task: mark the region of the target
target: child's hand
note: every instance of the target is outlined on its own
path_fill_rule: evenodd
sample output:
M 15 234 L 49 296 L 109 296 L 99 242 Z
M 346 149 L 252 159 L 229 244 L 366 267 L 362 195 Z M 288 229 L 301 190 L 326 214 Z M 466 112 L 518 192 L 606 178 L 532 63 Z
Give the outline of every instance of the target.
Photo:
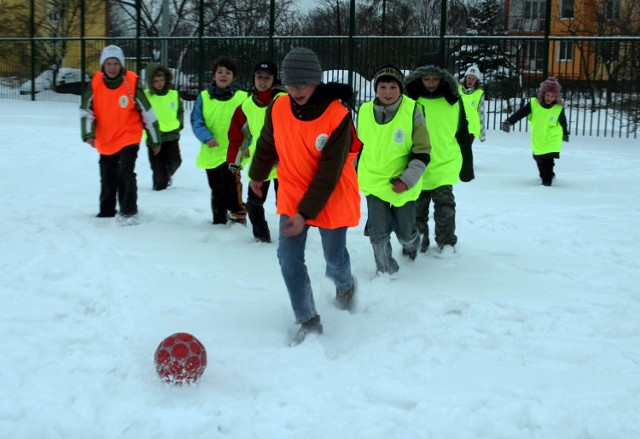
M 159 144 L 159 146 L 151 148 L 152 152 L 153 155 L 155 156 L 159 154 L 161 150 L 161 146 Z
M 84 142 L 88 144 L 92 147 L 95 148 L 95 139 L 92 137 L 88 137 L 84 139 Z
M 565 134 L 564 136 L 563 134 L 563 141 L 565 142 L 569 142 L 569 134 Z
M 407 190 L 408 190 L 408 188 L 406 184 L 401 180 L 397 178 L 390 180 L 390 181 L 393 186 L 392 190 L 396 193 L 401 193 Z
M 249 185 L 251 189 L 258 197 L 262 197 L 262 188 L 263 182 L 261 181 L 255 181 L 253 180 L 249 182 Z
M 216 139 L 211 139 L 211 140 L 207 142 L 207 146 L 211 147 L 215 147 L 219 146 L 219 144 Z
M 507 133 L 511 132 L 510 131 L 511 124 L 510 124 L 506 121 L 501 124 L 501 130 Z
M 296 214 L 290 217 L 281 224 L 281 231 L 282 235 L 287 236 L 296 236 L 300 234 L 304 229 L 306 222 L 304 218 L 300 213 L 296 213 Z

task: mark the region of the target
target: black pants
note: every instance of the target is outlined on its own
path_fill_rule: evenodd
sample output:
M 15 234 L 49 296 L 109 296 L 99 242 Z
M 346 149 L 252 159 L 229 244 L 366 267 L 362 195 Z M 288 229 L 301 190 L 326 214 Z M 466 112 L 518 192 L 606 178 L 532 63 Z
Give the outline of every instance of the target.
M 246 206 L 254 237 L 259 240 L 265 242 L 271 242 L 269 226 L 265 218 L 264 203 L 266 200 L 271 181 L 273 181 L 277 199 L 278 179 L 273 180 L 268 180 L 263 182 L 262 187 L 262 197 L 257 196 L 249 186 L 248 190 L 248 194 Z
M 101 181 L 100 206 L 100 214 L 107 216 L 113 216 L 116 212 L 116 195 L 118 200 L 120 208 L 121 215 L 131 215 L 136 214 L 138 210 L 137 203 L 137 185 L 135 167 L 139 148 L 139 144 L 133 144 L 125 147 L 117 153 L 110 155 L 100 155 L 99 161 Z
M 217 167 L 206 170 L 209 186 L 211 190 L 211 204 L 213 216 L 213 224 L 225 224 L 227 221 L 227 210 L 233 213 L 244 212 L 244 207 L 241 202 L 241 194 L 238 193 L 238 187 L 235 176 L 229 169 L 227 163 L 223 163 Z
M 162 142 L 160 152 L 156 155 L 154 155 L 152 149 L 148 147 L 149 160 L 153 175 L 153 190 L 163 190 L 168 187 L 171 178 L 182 163 L 178 140 Z
M 541 179 L 544 186 L 551 186 L 553 179 L 555 176 L 554 170 L 555 162 L 554 157 L 549 155 L 537 156 L 533 156 L 539 171 L 539 175 Z

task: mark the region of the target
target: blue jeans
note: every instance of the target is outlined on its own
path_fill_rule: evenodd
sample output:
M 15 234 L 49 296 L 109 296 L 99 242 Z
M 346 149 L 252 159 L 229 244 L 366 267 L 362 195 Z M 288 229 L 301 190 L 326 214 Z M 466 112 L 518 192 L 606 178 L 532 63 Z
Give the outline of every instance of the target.
M 282 275 L 286 285 L 297 323 L 305 322 L 317 315 L 310 280 L 305 262 L 305 248 L 309 227 L 308 224 L 298 236 L 285 236 L 279 233 L 279 242 L 277 253 Z M 353 285 L 353 278 L 351 272 L 350 259 L 346 244 L 346 234 L 347 228 L 330 229 L 318 228 L 320 234 L 326 266 L 325 275 L 335 283 L 337 291 L 344 291 L 350 289 Z M 283 222 L 287 220 L 288 216 L 280 215 L 280 231 Z

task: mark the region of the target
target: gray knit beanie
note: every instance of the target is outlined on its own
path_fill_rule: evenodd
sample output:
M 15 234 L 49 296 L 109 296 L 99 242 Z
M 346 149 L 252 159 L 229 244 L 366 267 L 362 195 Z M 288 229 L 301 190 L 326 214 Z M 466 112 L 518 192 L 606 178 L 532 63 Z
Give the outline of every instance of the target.
M 311 49 L 300 47 L 291 50 L 284 58 L 282 66 L 282 81 L 285 86 L 306 85 L 316 85 L 320 84 L 322 77 L 322 69 L 318 57 Z

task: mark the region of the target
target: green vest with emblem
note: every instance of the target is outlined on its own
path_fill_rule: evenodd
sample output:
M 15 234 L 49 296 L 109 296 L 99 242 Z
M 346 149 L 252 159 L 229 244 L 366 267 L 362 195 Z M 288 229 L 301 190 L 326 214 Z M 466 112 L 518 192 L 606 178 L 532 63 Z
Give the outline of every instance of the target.
M 161 133 L 167 133 L 176 130 L 180 127 L 180 122 L 178 118 L 179 100 L 179 95 L 177 90 L 170 89 L 165 95 L 159 95 L 151 93 L 150 89 L 145 89 L 145 94 L 152 106 L 158 120 Z
M 243 160 L 242 165 L 244 169 L 250 169 L 251 160 L 255 152 L 256 147 L 265 119 L 267 107 L 258 107 L 251 96 L 241 104 L 244 113 L 247 119 L 247 123 L 252 137 L 249 147 L 250 156 Z M 275 166 L 268 176 L 266 180 L 272 180 L 277 178 L 277 169 Z M 274 96 L 274 100 L 278 96 L 285 93 L 278 93 Z
M 358 164 L 358 183 L 361 191 L 366 195 L 373 195 L 397 207 L 402 206 L 408 202 L 416 200 L 420 193 L 422 185 L 420 180 L 411 188 L 402 193 L 395 193 L 390 180 L 398 177 L 404 172 L 408 165 L 413 145 L 413 118 L 416 102 L 406 96 L 402 96 L 402 100 L 396 113 L 391 120 L 384 124 L 379 124 L 375 119 L 374 106 L 372 101 L 362 104 L 358 112 L 357 135 L 363 143 L 363 149 Z
M 460 122 L 460 109 L 459 105 L 463 105 L 460 100 L 451 106 L 444 97 L 431 98 L 419 97 L 417 101 L 422 107 L 432 148 L 429 162 L 422 179 L 422 190 L 432 190 L 441 186 L 458 184 L 459 175 L 462 165 L 462 156 L 456 136 Z
M 559 105 L 555 104 L 550 108 L 544 108 L 540 103 L 537 98 L 531 98 L 531 113 L 527 116 L 531 127 L 531 147 L 535 155 L 541 155 L 549 153 L 560 152 L 562 144 L 563 131 L 562 127 L 559 123 L 559 117 L 563 107 Z
M 485 90 L 480 89 L 475 89 L 471 94 L 465 94 L 463 85 L 459 84 L 458 86 L 461 98 L 464 105 L 466 116 L 469 126 L 469 131 L 476 138 L 480 138 L 480 131 L 481 127 L 480 122 L 479 108 L 478 107 Z
M 226 162 L 226 157 L 229 143 L 228 136 L 228 132 L 234 111 L 247 97 L 247 92 L 239 90 L 228 100 L 224 101 L 216 99 L 210 99 L 208 90 L 203 90 L 201 94 L 203 120 L 219 145 L 215 147 L 210 147 L 205 144 L 201 144 L 200 152 L 196 160 L 197 167 L 207 169 L 212 169 L 217 167 Z

